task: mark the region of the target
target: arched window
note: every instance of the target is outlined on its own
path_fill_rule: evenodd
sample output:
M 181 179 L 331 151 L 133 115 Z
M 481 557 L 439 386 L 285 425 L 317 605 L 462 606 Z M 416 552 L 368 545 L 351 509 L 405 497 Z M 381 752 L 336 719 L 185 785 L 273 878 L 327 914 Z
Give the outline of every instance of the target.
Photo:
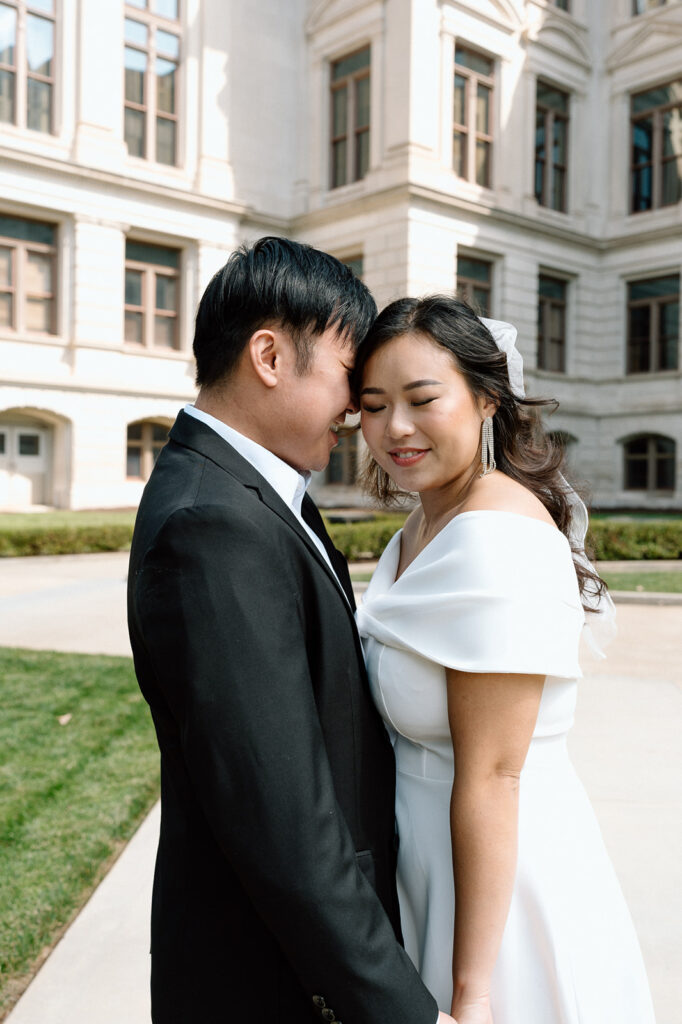
M 127 426 L 126 475 L 128 479 L 140 479 L 146 481 L 149 477 L 157 457 L 167 441 L 169 425 L 156 421 L 140 421 Z
M 671 493 L 675 488 L 675 464 L 676 446 L 674 440 L 658 435 L 641 435 L 630 439 L 624 443 L 624 489 L 652 492 L 666 491 Z

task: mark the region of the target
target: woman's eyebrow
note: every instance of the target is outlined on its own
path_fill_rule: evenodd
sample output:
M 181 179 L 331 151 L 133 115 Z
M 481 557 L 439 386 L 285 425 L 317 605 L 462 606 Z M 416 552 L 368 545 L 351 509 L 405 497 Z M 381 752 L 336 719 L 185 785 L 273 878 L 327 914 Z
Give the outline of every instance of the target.
M 403 386 L 403 391 L 409 391 L 423 386 L 432 385 L 442 385 L 442 382 L 436 380 L 426 379 L 422 379 L 407 384 Z M 386 393 L 383 389 L 372 387 L 362 388 L 361 395 L 370 394 L 380 395 Z

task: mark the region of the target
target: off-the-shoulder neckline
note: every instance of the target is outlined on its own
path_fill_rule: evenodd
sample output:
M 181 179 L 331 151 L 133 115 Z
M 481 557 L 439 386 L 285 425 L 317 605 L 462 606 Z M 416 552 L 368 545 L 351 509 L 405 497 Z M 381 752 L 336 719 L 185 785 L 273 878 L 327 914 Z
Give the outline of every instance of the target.
M 459 513 L 452 517 L 417 554 L 408 564 L 400 575 L 396 577 L 394 572 L 393 584 L 398 582 L 421 557 L 443 534 L 450 526 L 463 518 L 484 515 L 503 515 L 537 524 L 553 532 L 567 542 L 567 538 L 556 526 L 540 519 L 519 513 L 501 509 L 475 509 Z M 396 538 L 400 538 L 398 546 L 398 559 L 396 565 L 396 572 L 400 561 L 400 553 L 403 529 L 401 527 L 390 540 L 394 542 Z

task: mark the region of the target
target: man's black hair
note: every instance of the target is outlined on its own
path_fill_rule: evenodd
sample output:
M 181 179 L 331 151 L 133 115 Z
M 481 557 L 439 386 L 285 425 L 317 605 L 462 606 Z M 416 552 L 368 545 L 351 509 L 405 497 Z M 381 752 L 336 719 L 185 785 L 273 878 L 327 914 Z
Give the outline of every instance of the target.
M 231 376 L 251 335 L 264 325 L 278 325 L 289 331 L 296 347 L 298 372 L 304 373 L 310 365 L 313 345 L 312 337 L 333 326 L 346 335 L 350 344 L 357 348 L 376 317 L 376 305 L 369 291 L 349 267 L 330 255 L 305 244 L 274 236 L 265 236 L 251 246 L 243 245 L 235 251 L 208 284 L 197 310 L 193 348 L 197 366 L 196 381 L 199 386 L 209 386 Z

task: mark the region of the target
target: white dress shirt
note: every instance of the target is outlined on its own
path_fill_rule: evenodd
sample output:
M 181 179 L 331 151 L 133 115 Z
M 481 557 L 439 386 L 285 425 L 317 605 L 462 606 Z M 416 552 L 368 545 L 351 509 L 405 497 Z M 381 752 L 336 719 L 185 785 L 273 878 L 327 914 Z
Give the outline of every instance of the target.
M 264 447 L 213 416 L 189 404 L 184 407 L 184 412 L 199 420 L 212 429 L 227 442 L 265 478 L 288 507 L 315 545 L 338 581 L 327 552 L 321 540 L 302 517 L 302 501 L 311 478 L 311 472 L 301 473 Z

